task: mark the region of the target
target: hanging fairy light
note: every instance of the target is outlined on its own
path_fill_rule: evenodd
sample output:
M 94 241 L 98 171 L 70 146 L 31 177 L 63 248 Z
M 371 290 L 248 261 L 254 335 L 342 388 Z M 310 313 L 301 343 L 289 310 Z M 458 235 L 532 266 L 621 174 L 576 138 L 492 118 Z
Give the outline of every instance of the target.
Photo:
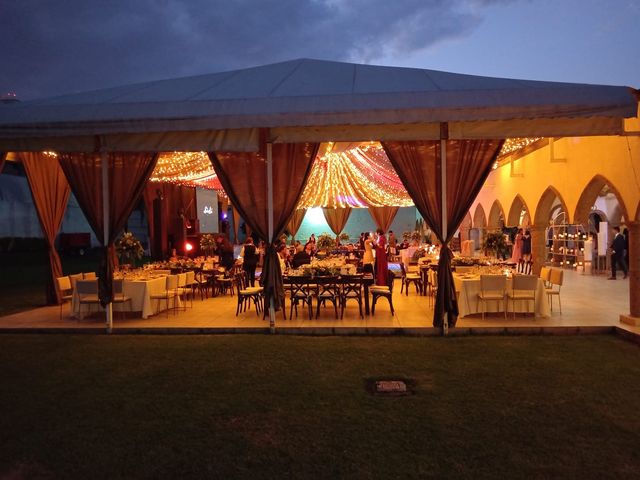
M 338 208 L 351 207 L 384 206 L 411 206 L 413 203 L 379 143 L 371 142 L 346 151 L 332 153 L 333 144 L 329 144 L 323 153 L 316 158 L 307 184 L 297 208 L 330 207 Z
M 502 148 L 499 154 L 499 157 L 513 153 L 526 147 L 534 143 L 543 137 L 525 137 L 523 138 L 509 138 L 504 141 Z
M 220 191 L 224 190 L 214 170 L 206 152 L 171 152 L 160 154 L 155 168 L 149 180 L 152 182 L 168 182 L 180 185 L 195 187 L 200 187 Z

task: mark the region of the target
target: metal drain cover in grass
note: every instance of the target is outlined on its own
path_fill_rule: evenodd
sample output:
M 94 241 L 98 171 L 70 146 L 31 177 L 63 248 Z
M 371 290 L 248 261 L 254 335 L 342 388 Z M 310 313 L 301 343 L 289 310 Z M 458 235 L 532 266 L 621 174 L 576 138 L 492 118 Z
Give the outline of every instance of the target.
M 406 379 L 367 379 L 367 390 L 374 395 L 385 396 L 401 396 L 410 395 L 413 393 L 412 388 L 414 382 Z

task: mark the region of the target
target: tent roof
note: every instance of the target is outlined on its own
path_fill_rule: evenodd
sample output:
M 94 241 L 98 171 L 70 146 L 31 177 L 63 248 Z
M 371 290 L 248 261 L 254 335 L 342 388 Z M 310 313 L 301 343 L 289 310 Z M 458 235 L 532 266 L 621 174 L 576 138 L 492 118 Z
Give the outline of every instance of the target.
M 633 89 L 626 87 L 562 83 L 485 77 L 411 68 L 376 66 L 307 59 L 290 61 L 220 73 L 149 82 L 0 106 L 0 139 L 58 136 L 76 136 L 207 131 L 224 131 L 263 128 L 281 128 L 420 124 L 428 126 L 444 122 L 491 122 L 548 119 L 605 119 L 606 130 L 621 129 L 622 119 L 637 116 L 637 101 Z M 256 142 L 256 134 L 245 131 L 242 142 Z M 351 140 L 370 140 L 353 134 Z M 425 131 L 432 135 L 436 131 L 425 126 Z M 323 138 L 327 140 L 344 140 L 340 138 Z

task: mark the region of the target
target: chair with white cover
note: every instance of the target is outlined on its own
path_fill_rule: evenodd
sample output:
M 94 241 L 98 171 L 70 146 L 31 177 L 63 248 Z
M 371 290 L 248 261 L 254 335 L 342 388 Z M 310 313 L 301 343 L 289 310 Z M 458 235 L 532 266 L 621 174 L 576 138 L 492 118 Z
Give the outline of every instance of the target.
M 553 310 L 553 297 L 557 296 L 559 305 L 560 313 L 562 313 L 561 305 L 560 292 L 563 282 L 563 270 L 554 268 L 552 268 L 550 272 L 549 280 L 550 286 L 547 288 L 545 288 L 545 292 L 549 301 L 552 312 Z
M 169 314 L 169 301 L 173 299 L 173 308 L 175 313 L 177 307 L 178 287 L 178 275 L 167 275 L 166 278 L 165 290 L 159 293 L 150 296 L 151 300 L 157 300 L 158 307 L 157 314 L 160 310 L 160 303 L 163 299 L 166 304 L 167 318 Z
M 124 290 L 124 280 L 120 279 L 113 279 L 113 304 L 118 304 L 123 305 L 122 316 L 124 319 L 125 315 L 124 305 L 129 302 L 129 312 L 132 308 L 132 298 L 125 295 Z
M 191 291 L 191 288 L 187 286 L 187 272 L 183 273 L 177 273 L 178 281 L 177 288 L 176 292 L 178 296 L 183 302 L 183 310 L 186 311 L 187 299 Z
M 91 305 L 99 305 L 100 301 L 98 295 L 98 280 L 77 280 L 75 284 L 75 290 L 78 298 L 79 318 L 83 319 L 82 310 L 82 305 L 89 305 L 89 313 L 91 313 Z
M 58 290 L 60 293 L 61 300 L 60 307 L 60 320 L 62 320 L 62 312 L 64 303 L 71 301 L 73 297 L 73 289 L 70 280 L 68 276 L 61 277 L 57 277 L 56 280 Z
M 507 292 L 507 297 L 512 301 L 513 317 L 515 320 L 515 301 L 525 301 L 527 305 L 527 313 L 529 313 L 529 302 L 533 301 L 533 312 L 535 318 L 535 309 L 536 293 L 538 282 L 538 277 L 534 275 L 515 275 L 512 280 L 512 290 Z
M 545 288 L 549 287 L 550 276 L 551 270 L 549 267 L 544 266 L 542 267 L 541 268 L 540 275 L 539 275 L 542 280 L 544 284 Z
M 422 278 L 420 274 L 412 271 L 405 270 L 405 267 L 403 263 L 400 264 L 402 275 L 401 294 L 404 288 L 407 296 L 408 296 L 409 285 L 413 282 L 419 295 L 422 290 Z
M 83 277 L 83 273 L 79 273 L 77 274 L 68 275 L 70 280 L 72 290 L 75 290 L 76 286 L 76 282 L 84 279 Z
M 82 274 L 84 280 L 92 280 L 97 278 L 96 273 L 94 272 L 85 272 Z
M 478 299 L 482 306 L 482 319 L 484 320 L 486 310 L 485 305 L 488 302 L 502 302 L 504 308 L 504 302 L 506 291 L 506 277 L 503 275 L 497 275 L 480 275 L 480 291 L 478 294 Z M 506 307 L 504 313 L 506 320 Z

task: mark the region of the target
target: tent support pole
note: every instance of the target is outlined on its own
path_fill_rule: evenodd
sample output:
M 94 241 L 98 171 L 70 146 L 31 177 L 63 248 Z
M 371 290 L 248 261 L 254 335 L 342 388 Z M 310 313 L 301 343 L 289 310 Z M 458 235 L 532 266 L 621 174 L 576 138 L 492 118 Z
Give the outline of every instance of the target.
M 447 166 L 446 159 L 447 155 L 446 146 L 448 135 L 448 123 L 441 123 L 440 130 L 440 148 L 441 186 L 441 206 L 442 232 L 443 240 L 447 238 L 447 227 L 448 229 L 447 220 Z M 448 334 L 448 316 L 445 312 L 442 319 L 442 335 L 445 336 Z
M 108 245 L 109 233 L 110 198 L 109 191 L 108 164 L 108 157 L 107 152 L 103 149 L 101 149 L 101 168 L 102 190 L 103 212 L 103 243 L 105 247 L 105 254 Z M 106 317 L 106 327 L 107 333 L 111 333 L 113 328 L 113 305 L 111 302 L 106 305 L 105 313 Z M 110 261 L 107 257 L 105 260 Z
M 272 143 L 269 141 L 266 145 L 267 161 L 267 196 L 268 218 L 268 230 L 269 242 L 273 242 L 274 228 L 273 194 L 273 171 L 272 148 Z M 274 297 L 270 296 L 269 313 L 269 327 L 271 333 L 275 333 L 275 314 Z

